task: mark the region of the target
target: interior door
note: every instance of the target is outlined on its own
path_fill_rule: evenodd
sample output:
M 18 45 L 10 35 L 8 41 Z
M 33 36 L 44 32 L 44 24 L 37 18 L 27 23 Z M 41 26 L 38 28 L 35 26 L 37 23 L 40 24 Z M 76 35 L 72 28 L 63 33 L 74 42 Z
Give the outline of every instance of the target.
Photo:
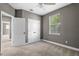
M 40 40 L 40 20 L 28 19 L 28 43 L 30 43 L 35 42 Z
M 13 23 L 13 31 L 12 29 L 13 33 L 13 46 L 18 46 L 26 44 L 25 43 L 25 19 L 23 18 L 14 18 Z

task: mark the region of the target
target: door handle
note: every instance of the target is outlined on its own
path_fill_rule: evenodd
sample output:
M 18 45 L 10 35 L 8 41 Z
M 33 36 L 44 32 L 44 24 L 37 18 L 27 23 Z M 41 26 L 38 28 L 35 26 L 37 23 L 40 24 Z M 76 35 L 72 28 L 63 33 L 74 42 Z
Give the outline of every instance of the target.
M 25 35 L 25 32 L 24 33 Z
M 35 33 L 37 32 L 32 32 Z

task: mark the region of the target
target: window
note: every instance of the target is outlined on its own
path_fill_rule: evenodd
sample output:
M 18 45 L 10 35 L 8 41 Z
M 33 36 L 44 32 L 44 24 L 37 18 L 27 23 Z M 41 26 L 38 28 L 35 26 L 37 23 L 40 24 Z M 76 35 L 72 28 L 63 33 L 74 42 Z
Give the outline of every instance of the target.
M 51 16 L 49 16 L 49 34 L 53 34 L 60 35 L 59 31 L 60 27 L 60 23 L 61 25 L 60 20 L 60 14 L 59 13 Z

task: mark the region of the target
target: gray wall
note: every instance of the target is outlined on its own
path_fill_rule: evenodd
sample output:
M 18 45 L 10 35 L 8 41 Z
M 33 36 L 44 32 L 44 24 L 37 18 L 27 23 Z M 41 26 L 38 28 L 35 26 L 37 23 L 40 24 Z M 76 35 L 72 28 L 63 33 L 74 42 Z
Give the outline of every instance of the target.
M 0 3 L 0 21 L 1 19 L 1 10 L 10 14 L 14 16 L 15 15 L 15 11 L 14 8 L 12 8 L 9 4 L 5 3 Z M 1 20 L 0 22 L 0 50 L 1 48 Z
M 43 37 L 46 41 L 47 40 L 55 42 L 67 45 L 78 48 L 79 48 L 79 4 L 73 4 L 66 6 L 60 9 L 54 11 L 44 16 L 43 17 Z M 62 35 L 49 35 L 49 16 L 52 15 L 57 14 L 55 13 L 60 13 L 61 21 L 60 20 L 61 24 L 60 33 Z M 66 44 L 65 41 L 68 41 L 68 43 Z

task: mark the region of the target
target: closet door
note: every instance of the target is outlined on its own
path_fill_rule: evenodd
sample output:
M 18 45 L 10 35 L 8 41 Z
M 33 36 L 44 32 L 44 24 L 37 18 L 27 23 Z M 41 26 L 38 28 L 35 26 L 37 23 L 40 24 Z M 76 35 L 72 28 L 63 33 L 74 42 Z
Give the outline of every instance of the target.
M 30 43 L 35 42 L 40 40 L 40 20 L 30 19 L 28 19 L 28 43 Z

